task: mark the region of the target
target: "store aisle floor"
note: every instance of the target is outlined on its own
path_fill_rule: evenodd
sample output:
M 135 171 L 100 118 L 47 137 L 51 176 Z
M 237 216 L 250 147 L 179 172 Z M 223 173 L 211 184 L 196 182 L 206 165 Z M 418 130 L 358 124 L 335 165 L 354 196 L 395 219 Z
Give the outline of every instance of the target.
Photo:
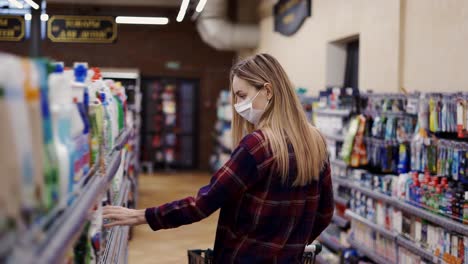
M 187 249 L 202 248 L 212 248 L 213 246 L 217 221 L 218 217 L 218 211 L 208 218 L 194 224 L 180 227 L 175 229 L 163 230 L 154 232 L 146 225 L 142 225 L 134 228 L 133 238 L 130 242 L 129 247 L 129 264 L 135 264 L 163 263 L 165 264 L 178 263 L 187 263 Z M 150 175 L 140 175 L 139 182 L 139 201 L 138 208 L 144 208 L 154 206 L 196 194 L 199 188 L 209 183 L 210 175 L 207 173 L 198 173 L 174 173 Z

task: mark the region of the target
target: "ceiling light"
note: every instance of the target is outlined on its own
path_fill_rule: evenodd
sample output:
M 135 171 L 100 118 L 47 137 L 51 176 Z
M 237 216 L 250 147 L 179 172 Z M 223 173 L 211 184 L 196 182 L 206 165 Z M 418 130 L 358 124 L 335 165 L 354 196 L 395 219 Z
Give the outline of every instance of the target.
M 39 5 L 32 0 L 26 0 L 24 1 L 28 4 L 33 8 L 37 10 L 38 8 L 39 10 Z
M 9 0 L 9 3 L 13 5 L 17 8 L 23 9 L 22 8 L 24 7 L 22 3 L 21 3 L 16 0 Z
M 206 4 L 207 0 L 199 0 L 198 4 L 196 8 L 196 12 L 201 13 L 203 10 Z
M 41 14 L 40 19 L 42 21 L 48 21 L 49 17 L 49 15 L 47 14 Z
M 30 14 L 25 14 L 24 17 L 25 20 L 28 21 L 32 20 L 32 15 Z
M 183 0 L 181 4 L 181 6 L 179 12 L 177 16 L 177 22 L 182 22 L 185 16 L 190 0 Z
M 119 24 L 134 24 L 155 25 L 165 25 L 169 23 L 169 19 L 165 17 L 141 17 L 121 16 L 117 16 L 115 21 Z

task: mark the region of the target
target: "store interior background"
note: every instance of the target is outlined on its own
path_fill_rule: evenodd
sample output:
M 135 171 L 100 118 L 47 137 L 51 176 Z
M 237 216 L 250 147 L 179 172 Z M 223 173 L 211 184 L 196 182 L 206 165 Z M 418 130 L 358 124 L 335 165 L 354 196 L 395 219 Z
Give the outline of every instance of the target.
M 372 90 L 376 92 L 398 92 L 402 88 L 411 91 L 436 91 L 442 89 L 447 92 L 463 90 L 468 82 L 468 75 L 464 73 L 468 67 L 468 28 L 466 24 L 468 17 L 468 2 L 461 0 L 419 0 L 371 1 L 315 0 L 312 4 L 312 16 L 307 18 L 297 33 L 288 37 L 274 32 L 272 10 L 276 1 L 270 0 L 255 1 L 241 0 L 228 0 L 228 17 L 233 23 L 246 24 L 259 28 L 258 47 L 235 50 L 217 50 L 203 41 L 196 29 L 196 23 L 187 18 L 181 24 L 175 21 L 180 1 L 163 0 L 153 1 L 96 1 L 52 0 L 47 2 L 48 15 L 157 15 L 172 18 L 166 26 L 119 25 L 117 42 L 110 44 L 53 43 L 45 39 L 41 44 L 41 55 L 63 61 L 68 65 L 76 61 L 86 61 L 91 65 L 116 68 L 138 68 L 142 78 L 161 76 L 199 79 L 200 83 L 198 113 L 204 116 L 199 121 L 199 152 L 197 169 L 208 170 L 212 144 L 211 133 L 216 117 L 216 100 L 220 90 L 228 88 L 228 72 L 234 60 L 260 52 L 266 52 L 275 56 L 284 66 L 295 86 L 306 88 L 309 95 L 317 94 L 320 89 L 343 84 L 346 60 L 346 44 L 359 39 L 359 67 L 358 84 L 361 91 Z M 0 42 L 0 51 L 26 56 L 30 53 L 30 42 L 26 40 L 20 43 Z M 175 70 L 167 67 L 169 62 L 177 62 L 181 67 Z
M 196 165 L 180 177 L 201 186 L 208 182 L 210 167 L 210 157 L 214 148 L 212 133 L 216 120 L 217 101 L 220 91 L 228 89 L 230 67 L 235 60 L 261 52 L 269 53 L 276 57 L 285 68 L 295 86 L 306 88 L 309 95 L 317 95 L 319 91 L 331 86 L 341 86 L 345 81 L 345 73 L 348 43 L 359 41 L 358 88 L 362 91 L 386 92 L 397 93 L 403 90 L 427 92 L 443 91 L 448 92 L 467 91 L 468 81 L 468 0 L 312 0 L 312 16 L 307 18 L 298 32 L 291 36 L 284 36 L 274 31 L 273 10 L 274 0 L 229 0 L 212 2 L 225 2 L 228 7 L 227 17 L 232 23 L 252 26 L 258 33 L 258 41 L 256 46 L 236 49 L 217 50 L 201 37 L 197 29 L 197 23 L 188 16 L 180 23 L 175 21 L 181 0 L 136 0 L 130 1 L 94 0 L 51 0 L 46 2 L 48 15 L 98 15 L 167 16 L 170 20 L 169 25 L 159 26 L 135 25 L 118 25 L 118 40 L 111 44 L 54 43 L 46 39 L 41 42 L 39 54 L 64 62 L 69 65 L 76 61 L 85 61 L 92 65 L 107 68 L 130 68 L 139 70 L 142 80 L 160 77 L 171 77 L 196 80 L 198 84 L 196 113 L 197 119 Z M 158 240 L 160 244 L 149 244 L 145 241 L 130 246 L 130 263 L 152 263 L 165 252 L 179 256 L 162 263 L 176 262 L 187 258 L 182 251 L 188 248 L 201 247 L 210 247 L 214 237 L 216 215 L 208 220 L 209 227 L 185 227 L 176 231 L 164 231 L 152 234 L 146 226 L 136 230 L 135 237 Z M 171 172 L 165 171 L 159 186 L 144 180 L 141 185 L 141 193 L 164 191 L 166 183 L 183 194 L 194 195 L 197 190 L 183 184 L 176 187 L 170 178 Z M 30 56 L 30 40 L 19 42 L 0 42 L 0 51 L 23 56 Z M 164 194 L 154 199 L 142 199 L 140 207 L 155 205 L 178 197 Z M 190 231 L 197 236 L 204 236 L 201 241 L 184 239 Z M 180 242 L 177 249 L 163 246 L 171 239 Z M 175 69 L 169 66 L 174 62 L 178 65 Z M 157 177 L 159 173 L 157 169 L 152 176 Z

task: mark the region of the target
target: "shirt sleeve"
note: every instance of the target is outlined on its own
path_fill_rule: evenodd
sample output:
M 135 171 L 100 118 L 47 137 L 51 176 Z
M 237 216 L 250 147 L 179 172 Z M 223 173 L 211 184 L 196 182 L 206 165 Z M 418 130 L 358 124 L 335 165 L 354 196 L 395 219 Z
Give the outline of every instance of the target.
M 209 184 L 200 189 L 196 197 L 189 197 L 159 206 L 160 207 L 147 208 L 145 212 L 145 217 L 150 227 L 154 230 L 174 228 L 199 221 L 207 217 L 224 205 L 227 201 L 235 199 L 241 195 L 248 187 L 257 181 L 258 176 L 255 159 L 244 146 L 241 145 L 234 150 L 229 161 L 213 175 Z
M 332 219 L 334 212 L 335 206 L 334 204 L 333 189 L 331 177 L 331 171 L 329 162 L 327 162 L 322 175 L 321 184 L 319 203 L 313 229 L 311 235 L 309 239 L 309 243 L 312 243 L 323 231 L 330 223 Z

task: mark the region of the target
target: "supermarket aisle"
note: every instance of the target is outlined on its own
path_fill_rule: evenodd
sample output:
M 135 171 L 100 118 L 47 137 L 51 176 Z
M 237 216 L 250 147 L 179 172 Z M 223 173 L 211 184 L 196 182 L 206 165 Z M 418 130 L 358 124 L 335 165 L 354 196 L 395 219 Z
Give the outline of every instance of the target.
M 135 228 L 133 239 L 129 245 L 129 264 L 163 263 L 165 264 L 178 263 L 187 263 L 187 249 L 200 248 L 211 248 L 213 245 L 218 215 L 217 211 L 212 216 L 197 223 L 175 229 L 153 232 L 146 224 Z M 140 175 L 139 198 L 139 208 L 144 208 L 158 205 L 191 195 L 196 195 L 199 188 L 209 182 L 210 175 L 206 173 L 179 173 L 175 174 Z

